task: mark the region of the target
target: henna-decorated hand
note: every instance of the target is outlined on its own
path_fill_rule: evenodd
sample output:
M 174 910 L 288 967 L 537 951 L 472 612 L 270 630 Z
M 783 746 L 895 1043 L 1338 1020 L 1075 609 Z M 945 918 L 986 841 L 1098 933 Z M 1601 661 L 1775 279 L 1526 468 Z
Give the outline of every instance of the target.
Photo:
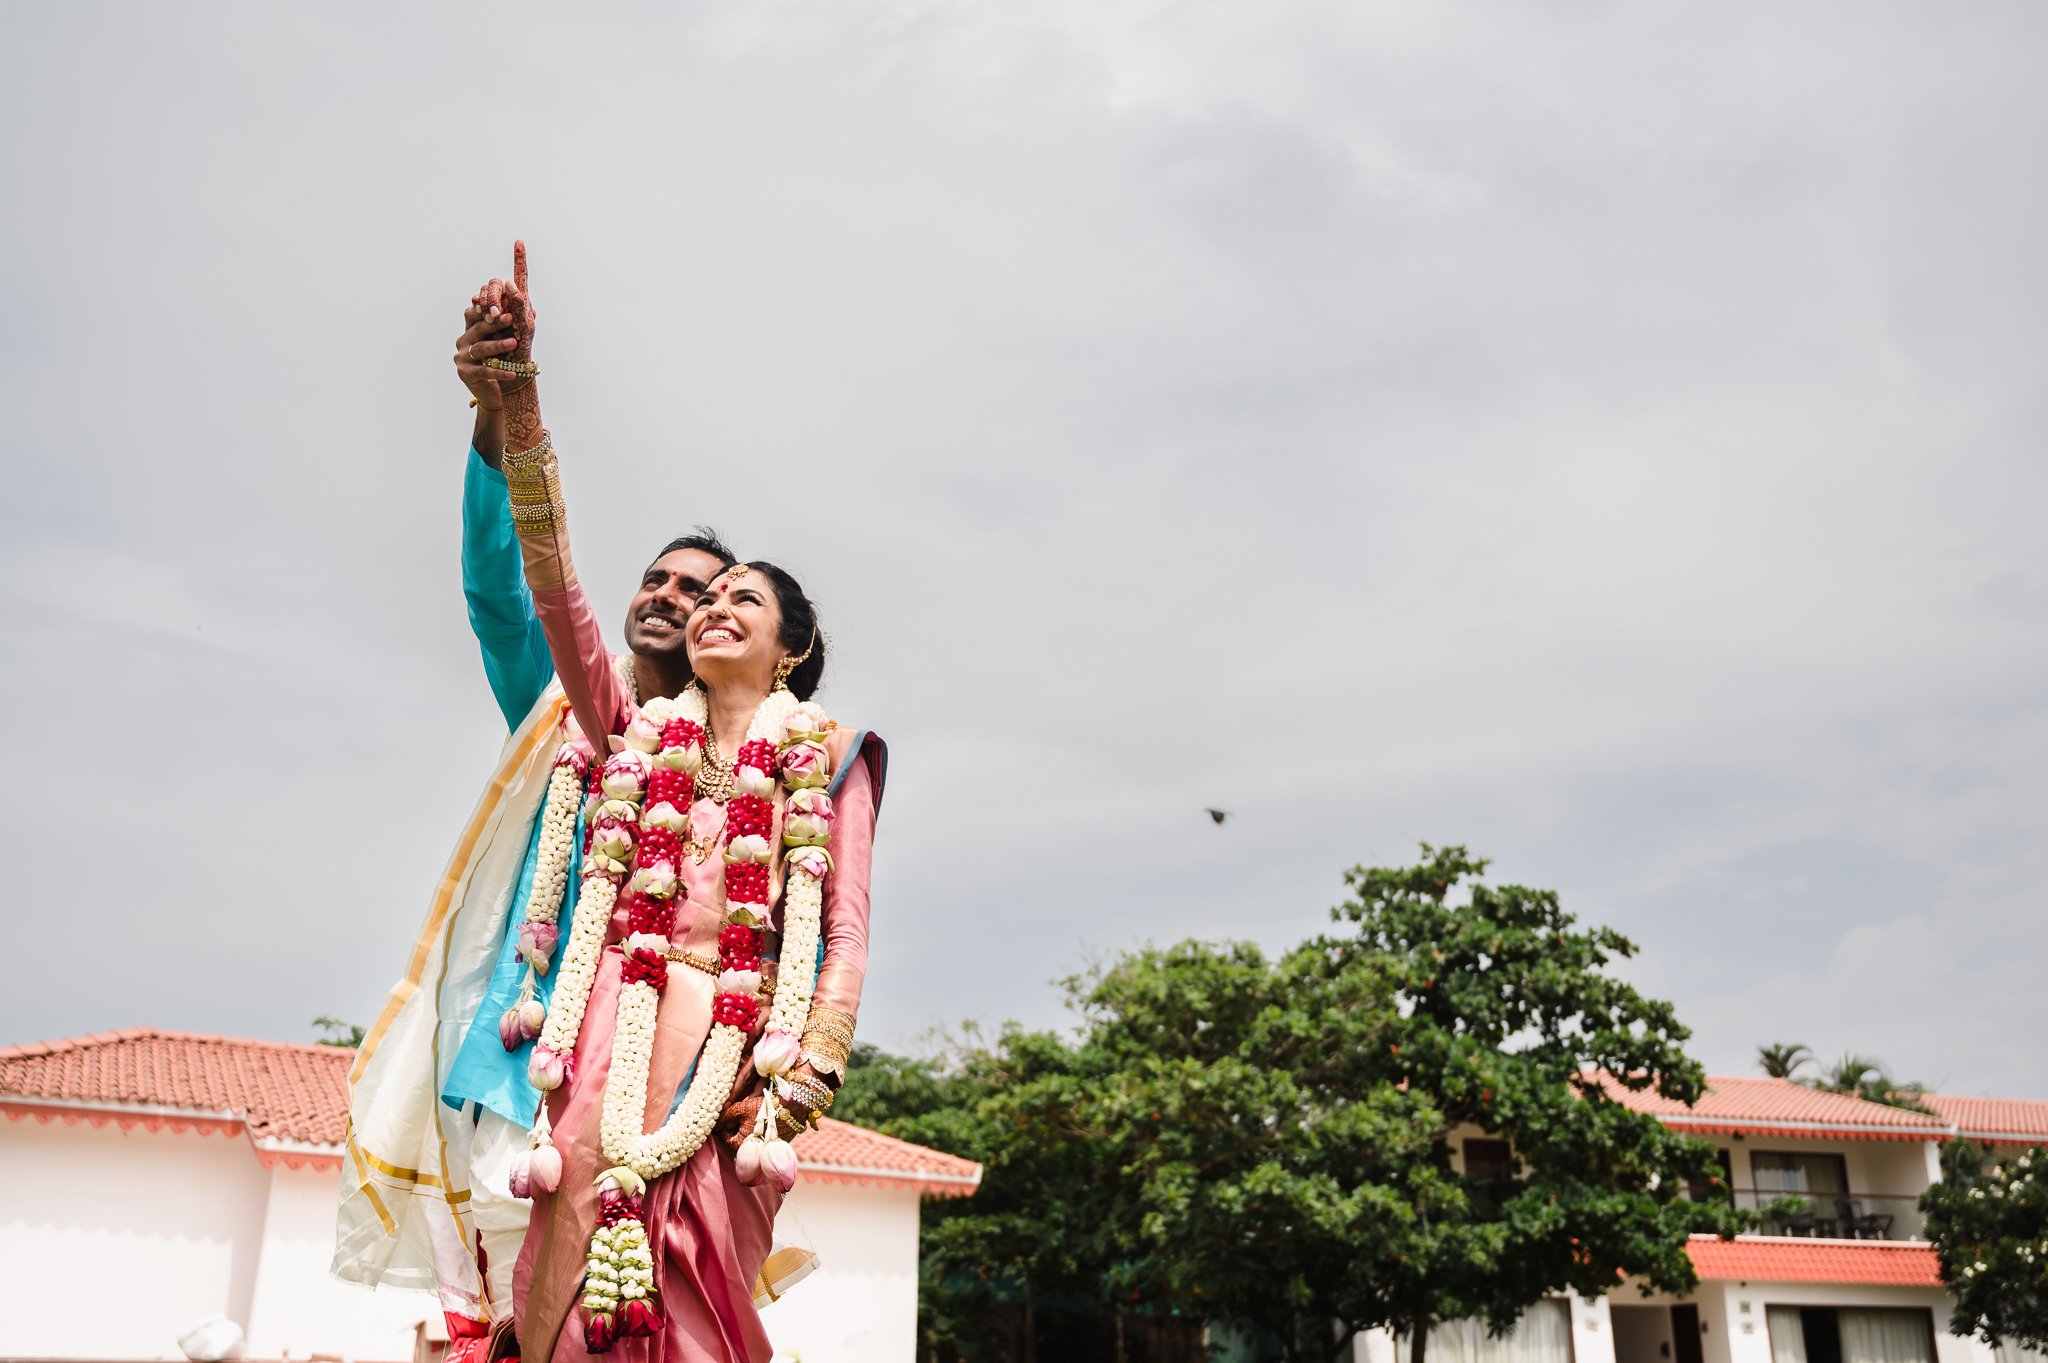
M 737 1148 L 754 1129 L 762 1099 L 762 1086 L 767 1082 L 754 1077 L 749 1064 L 742 1073 L 754 1081 L 745 1087 L 746 1093 L 730 1101 L 721 1116 L 718 1128 L 719 1135 L 730 1147 Z M 799 1132 L 815 1125 L 818 1114 L 803 1100 L 794 1098 L 778 1100 L 777 1133 L 784 1139 L 790 1139 Z M 789 1070 L 789 1077 L 824 1082 L 806 1061 Z
M 458 340 L 454 359 L 459 374 L 482 410 L 497 411 L 506 396 L 531 386 L 531 379 L 488 368 L 482 361 L 494 358 L 523 362 L 531 361 L 538 314 L 529 294 L 526 253 L 523 241 L 514 241 L 513 281 L 493 278 L 478 291 L 464 315 L 466 330 Z

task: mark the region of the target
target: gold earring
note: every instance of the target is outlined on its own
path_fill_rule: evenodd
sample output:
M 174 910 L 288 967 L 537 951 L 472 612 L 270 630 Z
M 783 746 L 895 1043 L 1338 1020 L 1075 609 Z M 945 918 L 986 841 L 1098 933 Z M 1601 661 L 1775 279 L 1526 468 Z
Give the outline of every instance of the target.
M 788 676 L 810 657 L 818 639 L 815 625 L 810 641 L 802 654 L 792 657 L 786 655 L 776 664 L 773 690 L 786 690 Z

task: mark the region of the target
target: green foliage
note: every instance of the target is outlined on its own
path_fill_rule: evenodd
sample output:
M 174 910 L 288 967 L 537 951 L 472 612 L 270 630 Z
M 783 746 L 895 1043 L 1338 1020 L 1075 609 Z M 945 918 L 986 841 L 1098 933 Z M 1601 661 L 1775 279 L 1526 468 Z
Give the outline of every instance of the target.
M 1757 1047 L 1758 1064 L 1767 1076 L 1782 1079 L 1795 1079 L 1800 1069 L 1815 1061 L 1810 1047 L 1796 1043 L 1774 1043 Z
M 1534 1301 L 1564 1289 L 1603 1294 L 1625 1273 L 1648 1287 L 1683 1293 L 1696 1283 L 1684 1243 L 1690 1232 L 1732 1233 L 1744 1220 L 1721 1200 L 1687 1201 L 1688 1182 L 1719 1183 L 1712 1148 L 1614 1102 L 1598 1074 L 1681 1101 L 1696 1100 L 1705 1082 L 1669 1005 L 1643 997 L 1607 970 L 1634 947 L 1615 932 L 1580 928 L 1552 892 L 1484 883 L 1484 865 L 1458 848 L 1425 849 L 1417 866 L 1352 870 L 1333 930 L 1273 959 L 1250 944 L 1190 942 L 1133 952 L 1067 985 L 1082 1026 L 1073 1036 L 1014 1029 L 926 1061 L 873 1056 L 854 1067 L 837 1113 L 984 1163 L 984 1185 L 973 1199 L 934 1202 L 926 1209 L 924 1299 L 927 1356 L 991 1358 L 1011 1349 L 988 1335 L 999 1302 L 1085 1304 L 1098 1311 L 1241 1322 L 1295 1360 L 1337 1358 L 1358 1330 L 1385 1325 L 1410 1333 L 1436 1322 L 1478 1315 L 1505 1329 Z M 1500 1179 L 1467 1178 L 1452 1159 L 1460 1136 L 1507 1138 L 1517 1166 Z
M 326 1035 L 319 1039 L 318 1044 L 346 1048 L 355 1048 L 360 1046 L 366 1034 L 366 1029 L 361 1025 L 328 1016 L 314 1018 L 312 1025 L 324 1031 Z
M 1950 1328 L 1957 1335 L 1980 1334 L 1987 1342 L 2015 1341 L 2035 1351 L 2048 1351 L 2048 1148 L 2038 1147 L 1994 1160 L 1972 1142 L 1956 1141 L 1944 1151 L 1944 1177 L 1922 1196 L 1927 1233 L 1937 1249 L 1942 1278 L 1955 1299 Z

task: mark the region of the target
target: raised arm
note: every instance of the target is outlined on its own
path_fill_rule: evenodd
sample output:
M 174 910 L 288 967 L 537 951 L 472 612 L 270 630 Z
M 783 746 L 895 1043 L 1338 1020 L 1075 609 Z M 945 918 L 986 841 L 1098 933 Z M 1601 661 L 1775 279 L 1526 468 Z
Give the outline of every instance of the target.
M 818 973 L 802 1044 L 805 1061 L 834 1090 L 843 1082 L 863 988 L 868 949 L 870 865 L 886 758 L 880 739 L 862 734 L 859 745 L 838 759 L 836 766 L 843 775 L 832 795 L 835 815 L 830 843 L 833 867 L 824 884 L 823 923 L 823 960 Z
M 541 417 L 537 386 L 530 373 L 505 393 L 505 453 L 501 465 L 507 486 L 513 527 L 520 547 L 527 582 L 555 666 L 580 728 L 601 756 L 606 749 L 605 737 L 623 731 L 631 705 L 574 570 L 569 547 L 556 455 Z M 515 242 L 514 280 L 495 280 L 486 287 L 483 303 L 503 308 L 517 343 L 506 359 L 512 366 L 530 366 L 537 314 L 528 293 L 525 247 Z
M 487 678 L 509 728 L 516 729 L 537 701 L 554 671 L 547 641 L 524 578 L 521 556 L 510 515 L 506 482 L 499 467 L 504 448 L 504 384 L 529 382 L 488 367 L 486 360 L 510 355 L 519 345 L 502 310 L 485 305 L 481 290 L 464 314 L 465 330 L 456 343 L 454 363 L 477 408 L 477 422 L 465 467 L 461 551 L 462 576 L 469 621 L 481 650 Z

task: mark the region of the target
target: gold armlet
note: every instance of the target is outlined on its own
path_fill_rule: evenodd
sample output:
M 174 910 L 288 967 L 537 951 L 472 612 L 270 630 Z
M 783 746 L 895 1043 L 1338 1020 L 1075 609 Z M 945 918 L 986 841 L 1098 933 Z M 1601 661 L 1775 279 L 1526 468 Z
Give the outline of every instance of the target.
M 851 1015 L 814 1003 L 809 1012 L 801 1042 L 801 1051 L 816 1071 L 843 1080 L 854 1037 L 854 1019 Z
M 558 467 L 550 433 L 544 430 L 540 441 L 530 449 L 506 452 L 501 462 L 501 470 L 507 483 L 511 514 L 515 527 L 520 533 L 544 533 L 556 527 L 564 517 L 565 511 L 558 476 Z

